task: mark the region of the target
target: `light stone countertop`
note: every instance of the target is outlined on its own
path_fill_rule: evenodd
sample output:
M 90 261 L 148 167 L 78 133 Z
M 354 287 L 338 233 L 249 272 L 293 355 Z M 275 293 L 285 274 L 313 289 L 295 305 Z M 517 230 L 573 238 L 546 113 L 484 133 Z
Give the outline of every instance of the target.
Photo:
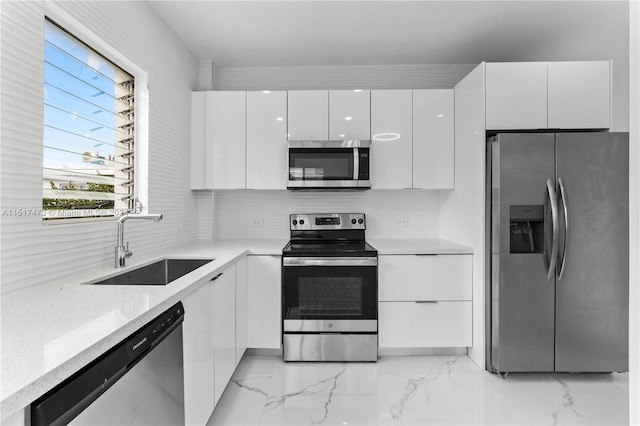
M 396 239 L 367 239 L 368 243 L 378 250 L 378 255 L 401 255 L 424 254 L 473 254 L 473 248 L 446 240 L 437 238 Z
M 246 255 L 280 255 L 288 240 L 219 240 L 212 242 L 195 242 L 182 247 L 169 248 L 165 257 L 190 258 L 215 258 L 215 260 L 165 286 L 149 286 L 81 285 L 114 273 L 114 268 L 107 268 L 80 275 L 72 282 L 41 286 L 10 293 L 2 296 L 0 356 L 1 364 L 1 423 L 111 348 L 161 313 L 207 282 L 221 270 Z M 159 258 L 132 259 L 124 270 L 148 263 Z
M 114 274 L 114 268 L 105 268 L 78 276 L 77 280 L 36 287 L 2 296 L 0 356 L 1 362 L 1 409 L 0 423 L 4 421 L 85 366 L 161 313 L 207 282 L 219 272 L 245 255 L 280 255 L 288 240 L 218 240 L 211 242 L 196 242 L 168 249 L 165 257 L 188 258 L 215 258 L 215 260 L 165 286 L 113 286 L 109 285 L 91 286 L 81 284 Z M 367 239 L 382 254 L 470 254 L 474 251 L 469 247 L 441 239 Z M 132 269 L 161 258 L 131 259 L 126 269 Z

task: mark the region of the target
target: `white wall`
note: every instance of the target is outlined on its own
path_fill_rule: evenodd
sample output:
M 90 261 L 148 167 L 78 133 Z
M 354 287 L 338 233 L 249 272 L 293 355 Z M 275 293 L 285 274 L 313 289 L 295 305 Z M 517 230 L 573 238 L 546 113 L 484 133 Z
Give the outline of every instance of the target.
M 140 257 L 161 253 L 166 244 L 178 244 L 195 238 L 197 218 L 195 197 L 189 189 L 190 145 L 190 92 L 197 87 L 197 62 L 144 2 L 130 1 L 119 2 L 59 1 L 54 6 L 84 26 L 149 74 L 149 211 L 164 214 L 163 222 L 128 222 L 126 236 L 135 255 Z M 2 135 L 1 146 L 0 209 L 39 209 L 42 201 L 43 77 L 43 56 L 44 18 L 51 1 L 2 1 L 1 30 L 1 99 L 0 110 Z M 39 216 L 18 216 L 4 215 L 0 224 L 2 292 L 48 283 L 59 283 L 79 272 L 85 272 L 113 264 L 116 235 L 116 222 L 108 222 L 44 226 Z M 178 233 L 178 220 L 187 223 L 187 231 Z
M 217 70 L 216 76 L 217 90 L 291 90 L 336 89 L 450 89 L 476 66 L 475 64 L 425 64 L 421 65 L 376 65 L 344 66 L 308 66 L 274 67 L 222 68 Z

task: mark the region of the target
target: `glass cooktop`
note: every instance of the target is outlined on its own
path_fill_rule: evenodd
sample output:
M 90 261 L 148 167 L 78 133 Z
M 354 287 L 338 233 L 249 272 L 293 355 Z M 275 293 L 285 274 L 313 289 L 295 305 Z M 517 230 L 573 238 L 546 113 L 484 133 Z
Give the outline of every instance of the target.
M 324 241 L 320 242 L 316 241 L 291 241 L 283 248 L 283 256 L 293 257 L 294 256 L 301 256 L 310 257 L 314 256 L 331 257 L 349 256 L 352 257 L 366 257 L 377 256 L 377 250 L 365 241 Z

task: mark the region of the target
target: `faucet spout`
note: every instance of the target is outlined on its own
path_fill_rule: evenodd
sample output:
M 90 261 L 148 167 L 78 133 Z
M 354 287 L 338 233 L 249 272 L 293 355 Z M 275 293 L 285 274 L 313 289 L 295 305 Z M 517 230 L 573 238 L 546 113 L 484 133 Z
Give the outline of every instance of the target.
M 132 256 L 132 252 L 128 248 L 128 242 L 125 247 L 124 240 L 124 224 L 128 219 L 149 220 L 156 222 L 162 221 L 163 214 L 126 214 L 119 218 L 117 226 L 117 245 L 115 248 L 115 266 L 116 268 L 125 266 L 127 258 Z

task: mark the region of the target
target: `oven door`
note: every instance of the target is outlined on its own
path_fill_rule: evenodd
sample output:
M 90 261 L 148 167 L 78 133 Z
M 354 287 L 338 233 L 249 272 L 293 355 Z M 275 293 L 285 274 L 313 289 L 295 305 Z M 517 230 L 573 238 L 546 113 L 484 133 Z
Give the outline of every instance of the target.
M 283 328 L 285 333 L 316 332 L 335 333 L 348 332 L 377 333 L 377 257 L 334 258 L 330 257 L 283 257 Z

